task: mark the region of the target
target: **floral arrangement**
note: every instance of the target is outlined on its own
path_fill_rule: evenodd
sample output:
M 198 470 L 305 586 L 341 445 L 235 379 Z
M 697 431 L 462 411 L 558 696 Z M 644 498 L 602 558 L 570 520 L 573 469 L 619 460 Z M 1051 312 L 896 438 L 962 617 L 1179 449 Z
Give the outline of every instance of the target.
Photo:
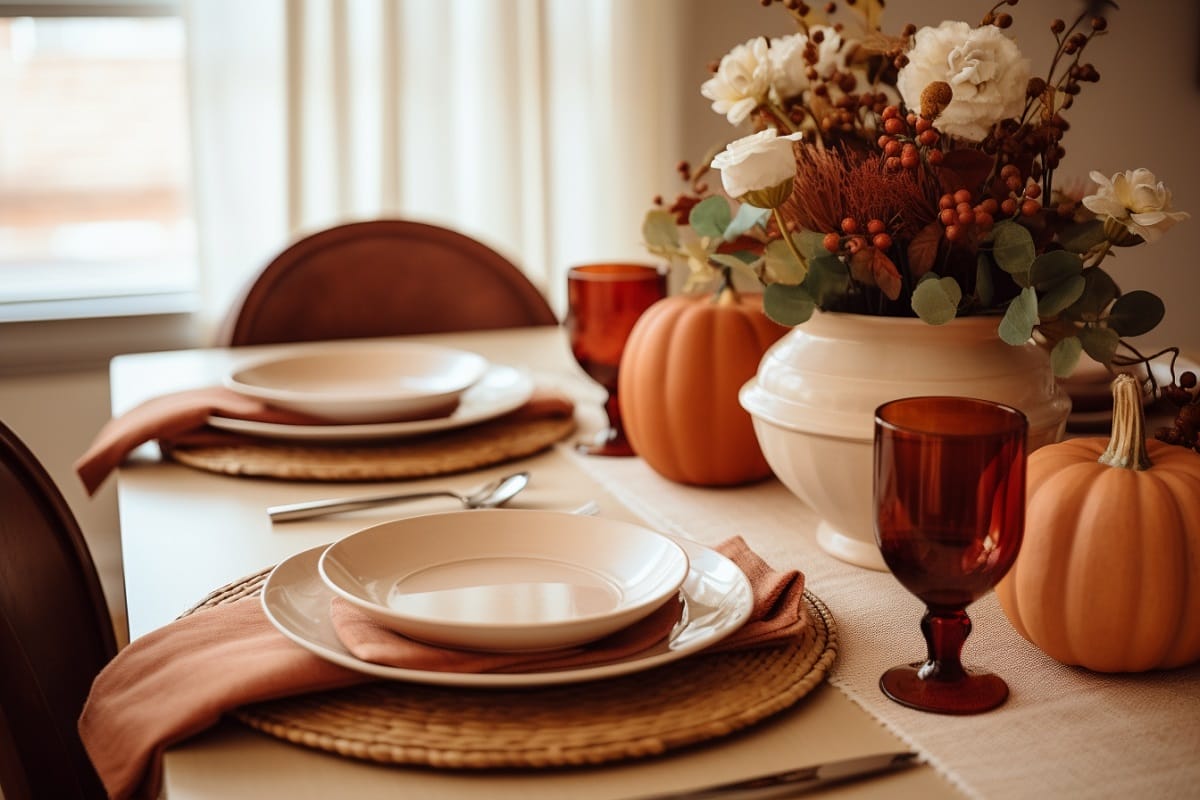
M 658 197 L 642 228 L 647 250 L 690 267 L 689 289 L 715 280 L 727 286 L 733 273 L 748 273 L 764 285 L 764 310 L 780 324 L 804 323 L 816 309 L 919 318 L 935 326 L 962 315 L 996 314 L 1000 337 L 1015 346 L 1034 338 L 1048 348 L 1056 375 L 1069 375 L 1083 353 L 1104 364 L 1118 366 L 1146 362 L 1178 349 L 1142 355 L 1127 340 L 1152 330 L 1165 314 L 1162 300 L 1147 291 L 1122 291 L 1100 264 L 1117 249 L 1153 242 L 1187 214 L 1173 209 L 1169 190 L 1146 168 L 1108 176 L 1092 171 L 1093 191 L 1059 179 L 1070 107 L 1080 92 L 1101 76 L 1083 57 L 1091 42 L 1108 31 L 1106 17 L 1085 12 L 1071 22 L 1055 18 L 1048 27 L 1055 46 L 1047 75 L 1038 76 L 1007 33 L 1015 0 L 996 3 L 975 27 L 958 20 L 890 35 L 881 29 L 882 0 L 845 0 L 815 8 L 800 0 L 760 0 L 763 7 L 778 4 L 797 22 L 798 33 L 769 40 L 763 36 L 738 45 L 722 58 L 700 91 L 732 125 L 752 127 L 695 172 L 683 161 L 679 172 L 690 187 L 669 204 Z M 709 169 L 720 170 L 723 194 L 709 188 Z

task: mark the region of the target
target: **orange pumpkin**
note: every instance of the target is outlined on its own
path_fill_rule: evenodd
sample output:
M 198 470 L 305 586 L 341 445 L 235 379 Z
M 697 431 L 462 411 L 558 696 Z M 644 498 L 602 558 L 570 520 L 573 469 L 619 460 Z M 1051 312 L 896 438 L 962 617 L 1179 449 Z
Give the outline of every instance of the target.
M 996 589 L 1002 608 L 1018 632 L 1058 661 L 1104 672 L 1133 672 L 1182 666 L 1200 660 L 1200 456 L 1185 448 L 1145 439 L 1139 382 L 1127 374 L 1114 381 L 1114 410 L 1111 441 L 1095 437 L 1071 439 L 1040 448 L 1028 456 L 1025 536 L 1015 564 Z
M 743 384 L 752 378 L 766 349 L 789 330 L 769 319 L 762 311 L 762 294 L 739 294 L 726 287 L 716 295 L 676 295 L 655 303 L 639 318 L 626 344 L 619 370 L 618 400 L 627 435 L 636 453 L 660 474 L 679 483 L 716 486 L 746 483 L 767 477 L 772 473 L 760 450 L 749 414 L 738 404 L 738 393 Z

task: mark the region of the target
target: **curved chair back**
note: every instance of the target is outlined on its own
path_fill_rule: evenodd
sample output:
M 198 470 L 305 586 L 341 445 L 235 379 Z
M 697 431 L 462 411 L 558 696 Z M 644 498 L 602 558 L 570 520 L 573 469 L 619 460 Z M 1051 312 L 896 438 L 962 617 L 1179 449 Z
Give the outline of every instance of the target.
M 288 247 L 261 271 L 225 322 L 217 344 L 238 346 L 260 344 L 429 333 L 558 324 L 546 299 L 516 265 L 481 242 L 450 229 L 405 220 L 375 220 L 341 225 L 307 236 Z
M 5 800 L 32 798 L 101 798 L 106 796 L 79 739 L 76 725 L 93 680 L 118 649 L 94 562 L 72 512 L 40 462 L 8 427 L 0 422 L 0 784 Z

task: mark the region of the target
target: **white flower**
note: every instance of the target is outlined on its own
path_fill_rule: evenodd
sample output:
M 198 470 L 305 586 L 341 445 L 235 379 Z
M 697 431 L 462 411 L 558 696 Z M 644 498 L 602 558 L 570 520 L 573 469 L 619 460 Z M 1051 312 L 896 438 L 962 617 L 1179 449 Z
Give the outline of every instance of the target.
M 848 71 L 847 55 L 853 48 L 853 42 L 844 38 L 836 29 L 826 26 L 814 26 L 809 33 L 820 34 L 820 43 L 816 45 L 816 64 L 810 64 L 805 57 L 810 39 L 801 33 L 771 39 L 768 54 L 771 65 L 771 88 L 776 100 L 786 100 L 798 97 L 809 87 L 809 69 L 813 69 L 818 77 L 823 80 L 829 79 L 836 71 Z M 865 70 L 861 78 L 866 79 Z
M 1101 218 L 1115 220 L 1131 232 L 1142 237 L 1146 242 L 1153 242 L 1175 223 L 1188 218 L 1190 214 L 1171 210 L 1171 192 L 1147 169 L 1137 169 L 1132 171 L 1118 172 L 1109 179 L 1097 171 L 1092 171 L 1089 176 L 1100 186 L 1097 192 L 1082 199 L 1084 206 Z
M 731 197 L 742 198 L 749 193 L 775 189 L 792 179 L 795 173 L 795 159 L 792 142 L 801 138 L 801 132 L 779 137 L 775 128 L 767 129 L 731 142 L 722 152 L 718 153 L 711 163 L 711 167 L 721 171 L 722 182 L 725 190 Z
M 807 74 L 809 65 L 805 59 L 805 50 L 808 42 L 805 34 L 798 33 L 787 36 L 771 39 L 768 53 L 771 69 L 771 88 L 779 101 L 797 97 L 810 86 Z
M 766 37 L 758 37 L 735 47 L 721 59 L 717 73 L 701 86 L 701 94 L 712 101 L 712 109 L 718 113 L 725 114 L 730 124 L 737 125 L 744 121 L 749 114 L 766 100 L 771 84 L 772 70 Z
M 817 62 L 814 66 L 819 77 L 826 79 L 832 76 L 835 71 L 846 71 L 849 67 L 847 60 L 848 55 L 854 48 L 855 44 L 852 40 L 846 39 L 835 28 L 827 26 L 814 26 L 811 30 L 812 34 L 821 33 L 821 40 L 817 47 Z
M 922 93 L 929 84 L 940 80 L 950 85 L 954 96 L 933 124 L 941 132 L 975 142 L 983 140 L 995 123 L 1003 119 L 1019 117 L 1024 108 L 1026 88 L 1031 74 L 1029 61 L 1022 56 L 1015 43 L 993 25 L 972 28 L 964 22 L 946 21 L 936 28 L 924 27 L 916 33 L 912 50 L 908 54 L 908 63 L 898 74 L 897 87 L 909 109 L 920 110 Z

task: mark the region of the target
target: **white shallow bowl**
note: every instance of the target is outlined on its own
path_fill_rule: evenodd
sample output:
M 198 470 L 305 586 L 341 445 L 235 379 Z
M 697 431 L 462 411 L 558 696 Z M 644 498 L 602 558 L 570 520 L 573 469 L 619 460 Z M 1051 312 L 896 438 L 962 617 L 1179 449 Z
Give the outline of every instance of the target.
M 358 345 L 327 345 L 261 359 L 238 367 L 223 380 L 226 387 L 279 408 L 306 413 L 332 422 L 359 423 L 409 420 L 452 413 L 463 393 L 483 377 L 489 366 L 485 358 L 473 352 L 420 343 L 378 342 Z
M 671 538 L 634 524 L 555 511 L 496 509 L 442 513 L 400 519 L 367 528 L 332 544 L 322 555 L 317 568 L 329 588 L 380 624 L 405 636 L 435 644 L 474 650 L 508 652 L 547 650 L 586 643 L 621 629 L 649 615 L 676 594 L 688 573 L 688 556 Z

